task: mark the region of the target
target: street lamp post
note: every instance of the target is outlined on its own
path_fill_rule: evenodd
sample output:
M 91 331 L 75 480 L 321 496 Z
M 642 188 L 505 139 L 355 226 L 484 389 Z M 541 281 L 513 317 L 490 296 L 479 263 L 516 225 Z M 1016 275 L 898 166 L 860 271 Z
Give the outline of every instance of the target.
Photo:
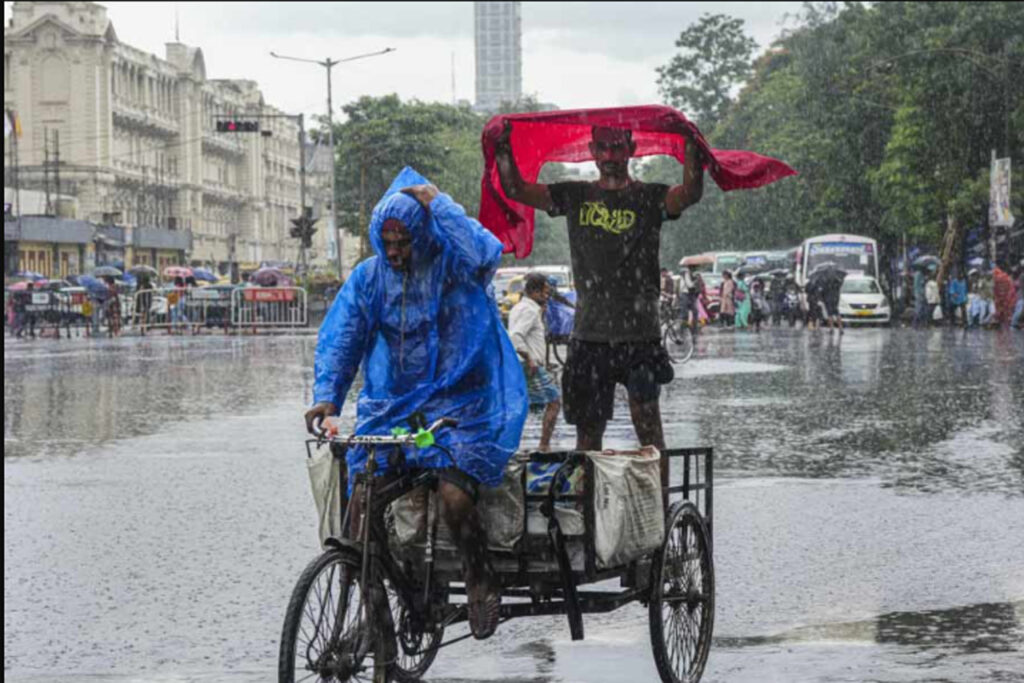
M 328 141 L 331 154 L 331 211 L 329 215 L 328 227 L 337 246 L 337 265 L 339 278 L 344 280 L 343 263 L 343 240 L 342 233 L 336 225 L 337 205 L 336 165 L 333 128 L 332 80 L 331 75 L 333 66 L 343 63 L 380 55 L 395 51 L 394 47 L 378 51 L 337 60 L 329 58 L 318 60 L 279 55 L 271 50 L 270 55 L 276 58 L 316 64 L 325 67 L 327 78 Z

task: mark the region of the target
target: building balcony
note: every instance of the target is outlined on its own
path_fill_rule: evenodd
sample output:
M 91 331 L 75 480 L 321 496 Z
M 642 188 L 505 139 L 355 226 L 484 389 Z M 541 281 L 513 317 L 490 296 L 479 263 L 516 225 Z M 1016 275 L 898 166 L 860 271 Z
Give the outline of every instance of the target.
M 115 97 L 112 114 L 114 126 L 140 131 L 150 135 L 169 137 L 177 135 L 180 130 L 179 122 L 161 111 L 153 108 L 142 107 L 122 98 Z
M 248 150 L 246 144 L 240 139 L 239 134 L 223 133 L 219 134 L 211 131 L 205 131 L 202 138 L 202 144 L 205 150 L 240 158 L 245 156 Z

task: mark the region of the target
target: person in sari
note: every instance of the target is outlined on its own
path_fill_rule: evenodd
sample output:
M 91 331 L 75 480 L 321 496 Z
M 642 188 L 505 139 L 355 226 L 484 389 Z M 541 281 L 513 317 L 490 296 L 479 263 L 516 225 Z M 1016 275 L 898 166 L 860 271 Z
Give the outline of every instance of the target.
M 749 285 L 745 281 L 745 276 L 741 274 L 737 274 L 735 281 L 736 289 L 734 296 L 736 303 L 735 328 L 739 329 L 743 329 L 747 327 L 749 323 L 749 318 L 751 311 L 751 294 Z

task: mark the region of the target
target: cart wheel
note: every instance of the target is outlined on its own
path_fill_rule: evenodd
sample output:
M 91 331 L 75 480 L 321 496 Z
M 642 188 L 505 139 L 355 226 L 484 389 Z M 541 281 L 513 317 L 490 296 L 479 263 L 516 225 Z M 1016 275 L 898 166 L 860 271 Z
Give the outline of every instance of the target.
M 692 357 L 694 350 L 693 334 L 687 325 L 673 321 L 664 325 L 663 344 L 672 362 L 678 364 L 686 363 Z
M 435 660 L 443 637 L 444 627 L 439 624 L 430 631 L 426 631 L 424 626 L 406 607 L 389 581 L 385 579 L 388 601 L 394 625 L 397 644 L 397 655 L 392 672 L 395 680 L 401 683 L 413 683 L 423 676 Z
M 279 683 L 309 680 L 354 681 L 370 681 L 373 675 L 373 655 L 367 651 L 373 649 L 367 641 L 370 636 L 364 613 L 362 594 L 358 580 L 361 570 L 360 557 L 345 551 L 329 550 L 310 562 L 300 577 L 294 589 L 287 609 L 282 635 L 279 664 Z
M 708 530 L 695 505 L 686 501 L 676 504 L 670 509 L 664 545 L 653 557 L 649 609 L 649 620 L 653 654 L 662 681 L 666 683 L 695 683 L 700 680 L 709 653 L 714 615 L 714 574 Z

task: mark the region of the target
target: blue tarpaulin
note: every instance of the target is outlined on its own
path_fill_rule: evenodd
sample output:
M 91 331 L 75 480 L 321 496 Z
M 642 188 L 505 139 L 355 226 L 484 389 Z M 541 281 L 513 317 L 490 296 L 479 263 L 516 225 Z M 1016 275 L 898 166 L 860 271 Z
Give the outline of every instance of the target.
M 516 354 L 495 308 L 484 293 L 500 261 L 503 244 L 445 194 L 439 194 L 427 209 L 400 189 L 429 182 L 408 166 L 398 175 L 375 209 L 368 229 L 375 255 L 357 266 L 338 294 L 319 331 L 315 365 L 314 403 L 329 401 L 340 409 L 360 367 L 364 380 L 357 404 L 357 435 L 387 435 L 415 412 L 422 412 L 429 422 L 444 416 L 459 420 L 458 428 L 441 430 L 436 442 L 452 451 L 459 468 L 489 486 L 499 485 L 505 464 L 518 447 L 527 408 L 525 380 Z M 411 268 L 406 274 L 392 269 L 385 255 L 381 233 L 383 223 L 392 217 L 405 223 L 413 239 Z M 448 457 L 437 448 L 405 453 L 408 464 L 436 468 L 450 467 Z M 361 472 L 369 454 L 359 447 L 348 450 L 349 472 Z M 387 453 L 377 453 L 381 471 L 387 470 Z
M 575 309 L 550 299 L 545 310 L 545 320 L 548 335 L 556 337 L 569 337 L 573 331 Z M 576 301 L 576 291 L 570 291 L 563 295 L 569 302 L 575 305 Z

